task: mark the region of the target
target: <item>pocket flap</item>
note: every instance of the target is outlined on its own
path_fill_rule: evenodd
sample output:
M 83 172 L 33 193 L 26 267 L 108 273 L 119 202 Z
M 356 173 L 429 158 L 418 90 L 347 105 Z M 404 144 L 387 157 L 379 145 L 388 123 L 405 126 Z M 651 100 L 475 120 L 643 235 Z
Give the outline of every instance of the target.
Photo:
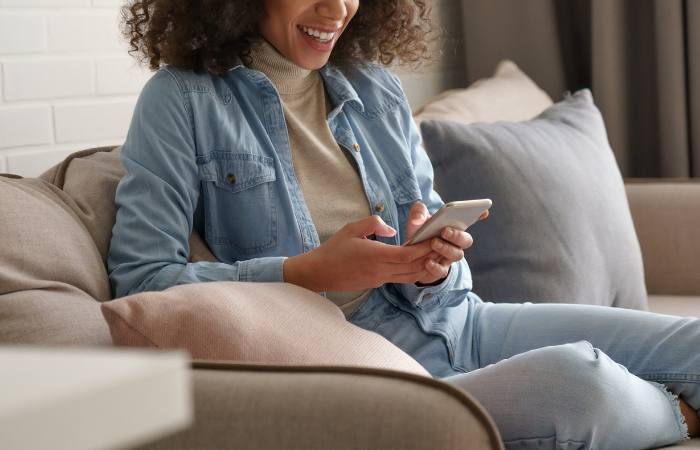
M 390 186 L 394 199 L 397 204 L 403 204 L 414 203 L 422 198 L 419 186 L 416 177 L 412 170 L 408 170 L 397 178 L 394 183 Z
M 273 159 L 265 156 L 253 154 L 226 154 L 199 165 L 199 175 L 202 180 L 215 182 L 216 186 L 235 193 L 267 182 L 276 181 L 276 176 Z

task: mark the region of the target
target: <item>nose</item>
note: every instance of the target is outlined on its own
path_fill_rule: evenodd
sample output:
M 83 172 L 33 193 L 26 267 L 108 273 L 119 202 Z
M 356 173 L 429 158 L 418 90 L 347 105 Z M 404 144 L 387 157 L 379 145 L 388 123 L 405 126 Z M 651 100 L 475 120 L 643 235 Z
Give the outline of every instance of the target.
M 318 2 L 316 10 L 319 15 L 329 20 L 337 22 L 337 26 L 341 25 L 347 14 L 347 8 L 344 0 L 325 0 Z

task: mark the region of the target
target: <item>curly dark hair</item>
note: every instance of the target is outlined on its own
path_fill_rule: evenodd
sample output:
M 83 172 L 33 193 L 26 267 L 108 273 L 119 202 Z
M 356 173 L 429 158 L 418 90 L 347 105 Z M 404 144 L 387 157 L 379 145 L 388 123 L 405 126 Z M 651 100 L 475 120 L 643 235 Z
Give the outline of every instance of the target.
M 154 70 L 165 64 L 196 71 L 206 71 L 221 76 L 232 67 L 237 55 L 246 65 L 250 64 L 250 46 L 261 37 L 258 26 L 265 14 L 263 0 L 130 0 L 122 9 L 122 32 L 130 44 L 130 53 Z M 432 39 L 431 7 L 430 0 L 368 0 L 363 2 L 334 47 L 329 62 L 343 69 L 351 69 L 373 61 L 388 66 L 396 59 L 401 66 L 412 63 L 417 67 L 424 60 L 430 60 L 428 44 Z

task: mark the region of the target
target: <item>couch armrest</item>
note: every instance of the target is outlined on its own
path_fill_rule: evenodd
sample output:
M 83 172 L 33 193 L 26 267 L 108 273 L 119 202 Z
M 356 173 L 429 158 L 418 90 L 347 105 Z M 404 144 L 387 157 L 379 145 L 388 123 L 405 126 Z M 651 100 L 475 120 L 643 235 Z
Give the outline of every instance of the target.
M 500 436 L 491 418 L 479 404 L 463 390 L 435 379 L 386 369 L 330 366 L 281 366 L 228 363 L 195 362 L 193 371 L 195 414 L 195 424 L 189 429 L 140 448 L 140 450 L 205 448 L 273 450 L 286 449 L 323 450 L 366 449 L 405 450 L 464 449 L 503 449 Z
M 625 184 L 630 207 L 643 255 L 647 288 L 650 295 L 700 295 L 700 276 L 698 270 L 700 266 L 700 182 L 684 179 L 626 179 Z

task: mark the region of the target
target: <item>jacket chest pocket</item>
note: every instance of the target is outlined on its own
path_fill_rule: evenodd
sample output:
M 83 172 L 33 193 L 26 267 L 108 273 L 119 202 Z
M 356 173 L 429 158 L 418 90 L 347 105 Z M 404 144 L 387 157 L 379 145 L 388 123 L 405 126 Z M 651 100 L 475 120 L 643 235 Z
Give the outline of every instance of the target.
M 205 228 L 206 238 L 210 245 L 233 247 L 237 253 L 252 255 L 277 245 L 277 198 L 275 186 L 276 176 L 273 158 L 255 154 L 236 154 L 221 152 L 215 152 L 211 161 L 199 165 L 200 179 L 203 183 Z
M 399 229 L 400 236 L 399 243 L 402 244 L 406 241 L 405 231 L 410 209 L 414 203 L 422 199 L 421 192 L 414 172 L 410 168 L 398 174 L 395 179 L 390 182 L 390 187 L 397 210 L 397 217 L 400 230 Z

